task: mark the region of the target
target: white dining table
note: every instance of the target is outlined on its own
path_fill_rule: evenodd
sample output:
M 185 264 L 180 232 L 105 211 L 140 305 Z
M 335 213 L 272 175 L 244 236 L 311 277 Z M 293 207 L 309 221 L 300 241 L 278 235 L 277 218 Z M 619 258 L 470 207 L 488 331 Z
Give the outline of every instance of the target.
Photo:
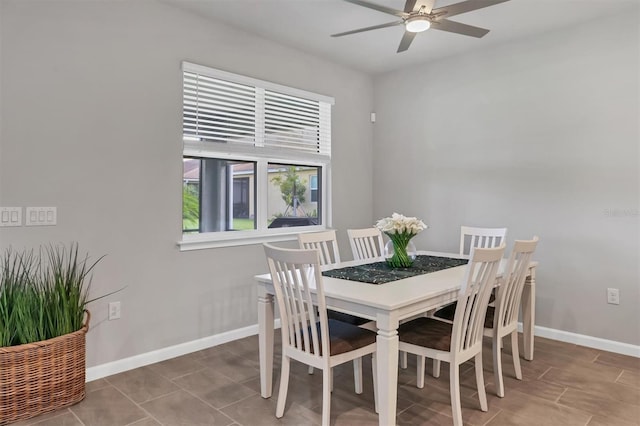
M 383 284 L 372 284 L 323 276 L 323 283 L 326 302 L 328 308 L 376 321 L 377 333 L 377 372 L 379 424 L 385 426 L 394 425 L 396 417 L 398 367 L 398 327 L 402 320 L 418 316 L 456 300 L 466 267 L 464 265 L 402 279 Z M 272 393 L 274 330 L 274 289 L 269 273 L 255 276 L 258 288 L 259 343 L 261 394 L 263 398 L 270 398 Z M 522 312 L 524 343 L 523 357 L 532 361 L 534 352 L 533 335 L 535 305 L 535 272 L 538 262 L 531 262 L 523 293 L 521 308 Z M 434 252 L 419 252 L 419 254 L 453 258 L 465 258 L 457 254 Z M 369 262 L 348 261 L 336 265 L 334 269 L 362 264 Z M 501 270 L 505 267 L 507 260 L 503 260 Z

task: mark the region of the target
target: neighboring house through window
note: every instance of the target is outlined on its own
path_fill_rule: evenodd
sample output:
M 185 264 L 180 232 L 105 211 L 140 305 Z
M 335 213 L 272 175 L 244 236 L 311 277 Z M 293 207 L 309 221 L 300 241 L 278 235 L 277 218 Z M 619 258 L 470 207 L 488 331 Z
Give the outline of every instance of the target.
M 189 249 L 231 245 L 290 238 L 292 233 L 325 229 L 330 220 L 331 116 L 333 98 L 185 62 L 183 66 L 183 236 L 180 249 Z
M 310 198 L 311 202 L 317 202 L 318 200 L 318 184 L 317 175 L 313 175 L 315 176 L 310 176 Z

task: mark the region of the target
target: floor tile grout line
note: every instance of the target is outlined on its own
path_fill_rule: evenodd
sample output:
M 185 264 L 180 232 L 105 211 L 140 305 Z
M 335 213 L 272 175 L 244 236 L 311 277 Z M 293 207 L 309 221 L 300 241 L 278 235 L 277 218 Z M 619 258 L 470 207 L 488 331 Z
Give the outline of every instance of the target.
M 128 395 L 122 390 L 119 387 L 107 380 L 107 382 L 111 384 L 110 385 L 127 399 L 130 401 L 141 410 L 149 417 L 151 418 L 161 425 L 163 425 L 163 423 L 161 422 L 156 418 L 141 405 L 141 404 L 151 401 L 149 400 L 145 401 L 141 403 L 138 403 L 135 401 Z M 162 396 L 166 396 L 177 392 L 178 390 L 174 391 L 164 395 Z M 139 419 L 136 421 L 140 421 L 144 419 Z
M 259 369 L 255 368 L 256 367 L 248 366 L 250 367 L 245 367 L 245 369 L 250 368 L 256 371 L 256 375 L 242 380 L 244 381 L 253 380 L 258 377 L 259 377 L 260 373 Z M 221 372 L 216 371 L 216 373 L 220 374 L 235 383 L 240 383 L 240 381 L 236 380 L 233 378 Z M 210 366 L 200 363 L 202 364 L 204 368 L 211 368 Z M 225 351 L 228 353 L 235 356 L 239 356 L 228 351 Z M 254 361 L 247 358 L 241 357 L 242 358 L 253 362 Z M 205 359 L 209 357 L 204 358 Z
M 572 407 L 564 404 L 560 402 L 555 403 L 560 407 L 567 409 L 576 410 L 581 412 L 589 416 L 590 419 L 595 415 L 581 408 L 576 407 Z M 565 390 L 569 390 L 571 388 L 568 388 Z M 616 417 L 616 419 L 621 419 L 618 417 Z
M 142 419 L 139 419 L 124 426 L 134 426 L 138 423 L 150 418 L 156 422 L 161 426 L 163 426 L 165 425 L 156 418 L 150 415 L 149 416 Z M 140 406 L 139 408 L 141 408 Z
M 547 373 L 553 368 L 554 368 L 553 366 L 549 366 L 543 373 L 536 377 L 536 380 L 542 380 L 542 377 Z
M 178 385 L 182 390 L 203 403 L 217 411 L 218 411 L 225 416 L 231 418 L 234 422 L 237 421 L 230 416 L 222 412 L 222 410 L 233 405 L 246 400 L 254 396 L 258 395 L 260 394 L 247 386 L 240 383 L 234 382 L 235 384 L 243 386 L 250 390 L 254 393 L 224 406 L 219 408 L 212 405 L 193 392 Z
M 72 415 L 73 416 L 79 421 L 82 426 L 86 426 L 86 425 L 73 410 L 70 409 L 70 407 L 67 408 L 69 408 L 68 410 Z M 86 395 L 85 396 L 86 398 Z
M 489 425 L 490 422 L 494 419 L 502 412 L 503 412 L 503 409 L 499 408 L 498 409 L 498 410 L 495 415 L 494 415 L 488 420 L 484 423 L 483 422 L 483 426 Z
M 169 378 L 165 376 L 162 376 L 171 382 L 175 384 L 175 379 L 176 380 L 186 377 L 186 376 L 194 374 L 210 368 L 206 366 L 202 365 L 202 368 L 179 375 L 175 377 Z M 176 384 L 178 387 L 179 385 Z
M 561 398 L 568 390 L 570 388 L 565 386 L 564 389 L 560 395 L 556 398 L 554 402 L 561 405 L 563 405 L 559 402 Z
M 591 421 L 594 417 L 594 415 L 591 415 L 587 421 L 584 426 L 588 426 Z

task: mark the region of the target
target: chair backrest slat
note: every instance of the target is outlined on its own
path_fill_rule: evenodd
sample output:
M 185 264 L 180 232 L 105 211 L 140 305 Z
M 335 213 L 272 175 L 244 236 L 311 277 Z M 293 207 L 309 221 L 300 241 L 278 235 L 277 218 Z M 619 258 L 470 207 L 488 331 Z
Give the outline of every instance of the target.
M 507 326 L 517 322 L 521 298 L 530 263 L 538 242 L 537 236 L 530 240 L 516 240 L 506 268 L 503 275 L 502 282 L 497 293 L 496 308 L 496 312 L 494 316 L 494 328 L 498 325 Z
M 494 285 L 500 262 L 506 248 L 502 245 L 496 248 L 472 248 L 470 258 L 458 297 L 453 326 L 451 346 L 451 350 L 459 353 L 469 350 L 473 350 L 475 346 L 482 343 L 484 327 L 484 321 L 491 291 Z
M 304 249 L 313 249 L 317 250 L 319 255 L 320 265 L 333 265 L 341 262 L 340 257 L 335 230 L 329 230 L 325 231 L 308 233 L 302 233 L 298 235 L 299 248 Z
M 363 229 L 348 229 L 347 232 L 351 247 L 354 260 L 383 260 L 384 250 L 382 235 L 380 230 L 376 228 L 367 228 Z
M 264 248 L 275 292 L 282 323 L 281 331 L 283 341 L 291 348 L 317 357 L 328 356 L 330 352 L 329 345 L 327 312 L 322 283 L 321 269 L 318 250 L 313 249 L 299 250 L 278 248 L 264 243 Z M 317 310 L 315 309 L 312 291 L 315 287 Z
M 461 226 L 459 254 L 462 255 L 468 255 L 473 247 L 484 248 L 495 248 L 505 243 L 507 228 L 481 228 L 477 227 Z

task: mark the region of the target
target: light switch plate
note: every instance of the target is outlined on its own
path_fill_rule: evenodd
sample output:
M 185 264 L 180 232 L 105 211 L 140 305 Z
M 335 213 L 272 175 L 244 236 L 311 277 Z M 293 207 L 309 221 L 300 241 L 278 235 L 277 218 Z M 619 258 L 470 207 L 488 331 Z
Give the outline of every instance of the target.
M 52 226 L 57 224 L 57 207 L 26 207 L 26 214 L 25 226 Z
M 0 207 L 0 227 L 17 227 L 22 226 L 22 207 Z

